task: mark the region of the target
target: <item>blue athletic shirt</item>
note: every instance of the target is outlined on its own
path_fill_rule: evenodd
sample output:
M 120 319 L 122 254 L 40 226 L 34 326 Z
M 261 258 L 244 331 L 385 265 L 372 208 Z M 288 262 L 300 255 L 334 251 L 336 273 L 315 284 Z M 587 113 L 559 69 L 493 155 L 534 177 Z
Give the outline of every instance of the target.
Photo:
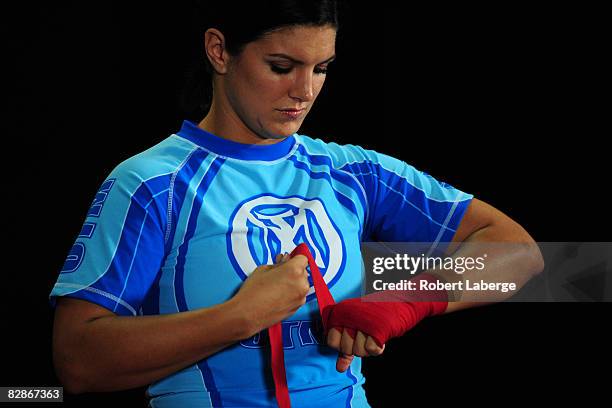
M 302 241 L 309 246 L 335 301 L 361 296 L 364 270 L 360 246 L 361 241 L 450 242 L 473 196 L 442 183 L 398 159 L 354 145 L 340 145 L 296 134 L 270 145 L 249 145 L 222 139 L 185 120 L 180 131 L 147 150 L 119 164 L 100 187 L 87 214 L 86 219 L 49 297 L 53 305 L 57 296 L 68 296 L 96 303 L 119 315 L 130 316 L 174 313 L 212 306 L 229 300 L 257 265 L 273 264 L 277 253 L 291 252 Z M 267 334 L 265 330 L 150 385 L 148 389 L 151 407 L 276 407 Z M 336 372 L 337 351 L 325 346 L 316 299 L 312 286 L 305 305 L 282 323 L 286 372 L 292 407 L 358 407 L 369 407 L 362 384 L 361 359 L 356 356 L 346 373 Z

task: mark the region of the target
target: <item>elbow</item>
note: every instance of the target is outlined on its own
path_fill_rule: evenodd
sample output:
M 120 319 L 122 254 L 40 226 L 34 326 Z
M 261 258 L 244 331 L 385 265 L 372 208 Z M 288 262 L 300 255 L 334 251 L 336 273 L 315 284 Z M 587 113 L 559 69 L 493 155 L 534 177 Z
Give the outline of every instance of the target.
M 79 376 L 65 369 L 56 366 L 55 369 L 56 374 L 65 391 L 70 394 L 81 394 L 87 392 L 87 389 L 82 380 Z
M 87 385 L 86 376 L 75 364 L 68 364 L 64 362 L 59 362 L 57 354 L 54 353 L 54 364 L 55 372 L 65 391 L 70 394 L 80 394 L 90 391 Z
M 75 351 L 67 346 L 61 346 L 57 337 L 55 337 L 53 351 L 53 364 L 56 375 L 67 393 L 74 394 L 80 394 L 93 391 L 91 385 L 95 382 L 90 377 L 91 374 L 87 372 L 83 359 L 79 357 Z
M 545 267 L 545 263 L 544 258 L 541 251 L 539 247 L 535 241 L 532 241 L 527 244 L 527 253 L 524 259 L 526 260 L 526 269 L 528 273 L 528 278 L 530 279 L 538 275 L 543 272 Z
M 528 280 L 538 275 L 544 271 L 545 265 L 545 261 L 539 246 L 535 240 L 531 236 L 523 227 L 515 223 L 515 228 L 512 241 L 515 242 L 520 243 L 520 249 L 518 249 L 518 253 L 520 253 L 523 260 L 524 272 Z
M 74 394 L 81 394 L 87 392 L 95 392 L 98 385 L 107 373 L 104 369 L 107 365 L 103 357 L 101 359 L 94 341 L 95 334 L 85 323 L 109 313 L 97 309 L 93 310 L 91 304 L 77 299 L 62 298 L 58 300 L 53 327 L 52 344 L 52 350 L 53 364 L 56 375 L 67 393 Z
M 536 244 L 536 250 L 537 252 L 535 256 L 536 257 L 534 269 L 534 275 L 538 275 L 544 271 L 545 267 L 545 262 L 542 254 L 540 249 L 539 249 Z
M 78 394 L 82 394 L 86 392 L 87 392 L 86 388 L 80 383 L 76 380 L 66 378 L 65 380 L 59 380 L 61 381 L 65 391 L 70 394 L 76 395 Z

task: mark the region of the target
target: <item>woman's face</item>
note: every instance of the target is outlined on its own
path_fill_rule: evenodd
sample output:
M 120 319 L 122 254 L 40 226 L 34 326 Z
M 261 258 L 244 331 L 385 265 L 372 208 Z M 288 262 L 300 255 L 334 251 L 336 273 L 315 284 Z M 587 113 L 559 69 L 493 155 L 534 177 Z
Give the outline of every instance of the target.
M 335 55 L 336 30 L 330 26 L 317 27 L 297 26 L 275 31 L 254 42 L 247 44 L 240 55 L 231 59 L 224 85 L 227 100 L 232 109 L 248 129 L 263 138 L 282 138 L 297 132 L 321 90 L 325 80 L 327 67 Z

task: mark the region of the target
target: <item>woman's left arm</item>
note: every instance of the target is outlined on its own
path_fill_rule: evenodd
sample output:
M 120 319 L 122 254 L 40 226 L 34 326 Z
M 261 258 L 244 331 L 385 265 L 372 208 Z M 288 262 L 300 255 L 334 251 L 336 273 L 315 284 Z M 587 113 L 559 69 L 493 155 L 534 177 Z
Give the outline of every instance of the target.
M 440 313 L 447 313 L 480 305 L 502 301 L 512 296 L 530 279 L 544 269 L 544 262 L 539 247 L 523 227 L 501 212 L 483 201 L 472 199 L 452 240 L 446 248 L 445 255 L 455 259 L 463 257 L 475 259 L 486 256 L 482 269 L 474 268 L 457 273 L 457 269 L 430 269 L 424 272 L 433 276 L 444 283 L 457 289 L 447 290 L 444 295 L 448 295 L 448 302 L 433 301 L 425 302 L 417 302 L 407 301 L 405 306 L 396 301 L 394 310 L 386 315 L 393 321 L 404 311 L 400 321 L 403 326 L 398 331 L 405 332 L 431 313 L 433 309 L 423 304 L 444 304 L 445 309 L 440 309 Z M 336 365 L 337 371 L 344 372 L 350 364 L 354 356 L 371 356 L 383 354 L 385 340 L 379 343 L 373 338 L 380 320 L 370 319 L 370 331 L 365 326 L 362 311 L 366 308 L 380 308 L 395 304 L 392 302 L 354 302 L 353 298 L 335 305 L 328 324 L 331 328 L 328 333 L 327 344 L 340 352 Z M 496 290 L 465 290 L 468 282 L 482 281 L 488 283 L 514 283 L 515 289 L 506 291 Z M 340 323 L 334 324 L 333 319 L 347 317 L 335 310 L 342 305 L 346 306 L 342 312 L 350 312 L 352 308 L 360 308 L 349 316 L 349 325 Z M 394 324 L 388 321 L 381 333 L 384 338 L 397 337 L 398 333 L 388 334 L 389 326 Z M 356 337 L 350 334 L 346 327 L 356 330 Z M 382 309 L 375 312 L 379 318 L 386 312 Z M 418 274 L 413 280 L 421 280 Z M 347 310 L 346 304 L 353 301 Z M 439 295 L 440 291 L 432 291 Z
M 452 270 L 431 270 L 427 272 L 449 283 L 464 282 L 453 287 L 464 289 L 449 291 L 449 302 L 445 313 L 494 302 L 502 301 L 512 296 L 530 279 L 544 269 L 544 261 L 538 245 L 524 228 L 502 212 L 487 203 L 473 198 L 446 252 L 451 258 L 469 257 L 473 258 L 482 257 L 486 251 L 486 257 L 481 270 L 475 268 L 460 274 Z M 515 283 L 516 289 L 505 292 L 497 291 L 465 290 L 467 282 L 480 282 L 481 280 L 487 283 Z

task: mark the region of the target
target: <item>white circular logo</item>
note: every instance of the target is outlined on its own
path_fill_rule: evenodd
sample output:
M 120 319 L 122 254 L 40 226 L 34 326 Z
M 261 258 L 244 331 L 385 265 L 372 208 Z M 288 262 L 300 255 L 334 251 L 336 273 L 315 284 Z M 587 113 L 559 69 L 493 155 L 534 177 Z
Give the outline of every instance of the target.
M 308 199 L 296 196 L 280 197 L 267 194 L 249 199 L 242 203 L 230 220 L 230 231 L 228 238 L 230 259 L 241 279 L 246 279 L 258 265 L 274 264 L 274 257 L 280 253 L 289 253 L 302 242 L 307 244 L 326 283 L 330 286 L 335 283 L 337 275 L 344 268 L 344 246 L 338 229 L 331 220 L 322 202 L 317 199 Z M 311 281 L 310 295 L 314 293 Z

